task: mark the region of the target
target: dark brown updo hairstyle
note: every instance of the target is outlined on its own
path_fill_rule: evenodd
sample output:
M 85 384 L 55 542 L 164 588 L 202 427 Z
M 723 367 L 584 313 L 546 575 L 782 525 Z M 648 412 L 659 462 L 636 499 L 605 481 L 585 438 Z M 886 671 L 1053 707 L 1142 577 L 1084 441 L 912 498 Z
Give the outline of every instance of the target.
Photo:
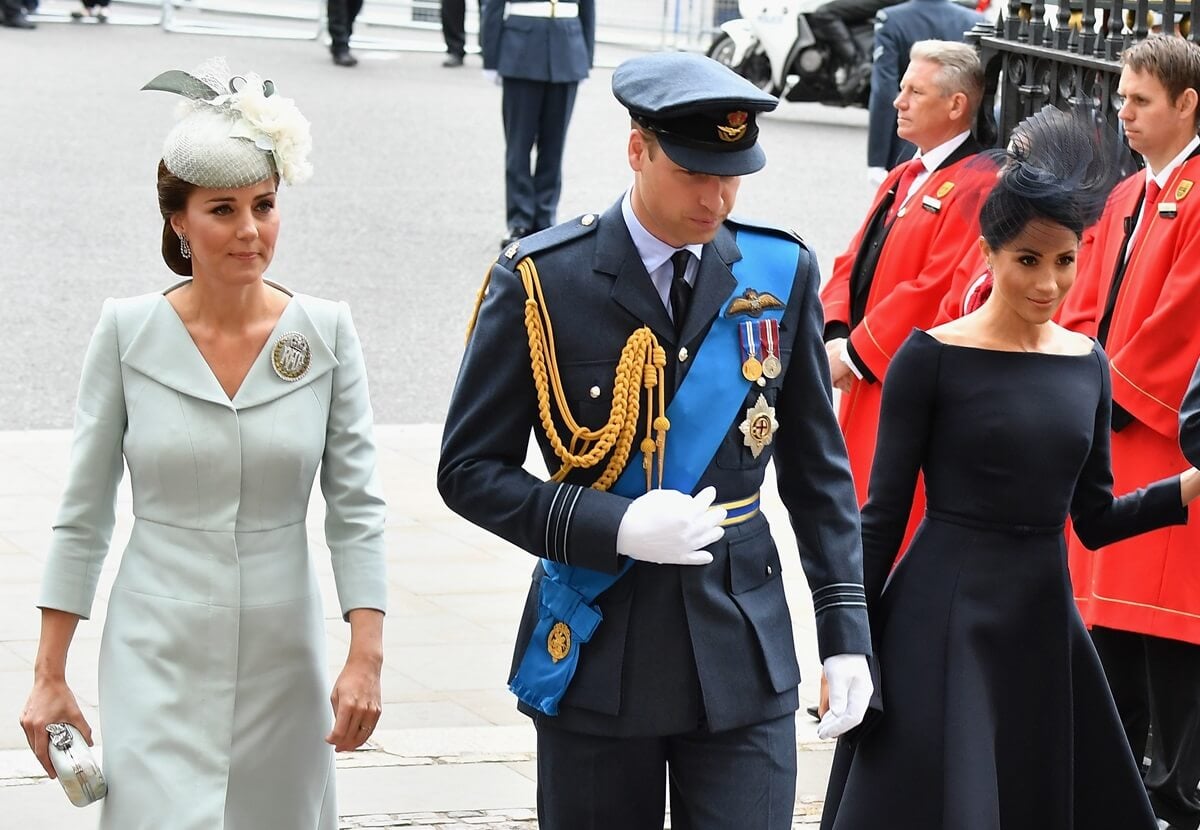
M 157 188 L 159 209 L 164 221 L 162 237 L 162 255 L 165 262 L 172 271 L 181 276 L 192 276 L 193 272 L 191 260 L 182 256 L 179 237 L 171 226 L 170 219 L 174 214 L 185 210 L 188 197 L 197 187 L 169 172 L 164 162 L 160 160 L 157 173 Z

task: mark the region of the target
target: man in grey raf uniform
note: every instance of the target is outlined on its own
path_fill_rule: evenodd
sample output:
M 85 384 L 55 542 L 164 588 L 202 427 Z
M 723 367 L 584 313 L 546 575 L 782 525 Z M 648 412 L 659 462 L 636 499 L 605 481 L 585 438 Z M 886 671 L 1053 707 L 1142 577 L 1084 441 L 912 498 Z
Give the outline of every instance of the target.
M 542 830 L 645 830 L 664 826 L 664 782 L 669 782 L 672 826 L 680 830 L 781 830 L 792 827 L 796 769 L 795 720 L 800 678 L 776 547 L 757 495 L 772 456 L 813 596 L 819 645 L 832 700 L 820 732 L 833 737 L 860 723 L 872 691 L 857 509 L 844 446 L 831 403 L 815 257 L 790 233 L 729 218 L 741 176 L 765 165 L 755 118 L 777 102 L 724 67 L 698 55 L 674 53 L 640 56 L 618 67 L 613 92 L 633 117 L 627 144 L 633 187 L 603 215 L 589 214 L 510 245 L 493 268 L 461 366 L 444 433 L 438 484 L 450 508 L 540 558 L 518 636 L 510 686 L 538 734 L 538 813 Z M 552 477 L 546 482 L 522 469 L 532 428 Z
M 595 28 L 594 0 L 548 0 L 482 0 L 480 38 L 485 74 L 498 74 L 503 84 L 502 112 L 506 144 L 505 163 L 507 237 L 500 243 L 502 248 L 525 235 L 554 225 L 561 188 L 562 161 L 567 131 L 579 82 L 587 77 L 593 61 Z M 536 164 L 531 168 L 531 154 L 536 146 Z

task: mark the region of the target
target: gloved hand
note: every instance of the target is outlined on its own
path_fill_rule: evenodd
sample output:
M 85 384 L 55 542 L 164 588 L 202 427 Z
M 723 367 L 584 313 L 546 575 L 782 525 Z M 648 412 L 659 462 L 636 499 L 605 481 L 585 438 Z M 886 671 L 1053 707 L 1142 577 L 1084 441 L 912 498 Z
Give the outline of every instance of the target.
M 869 184 L 874 187 L 878 187 L 884 180 L 887 176 L 888 170 L 882 167 L 868 167 L 866 177 Z
M 484 80 L 498 86 L 502 85 L 502 79 L 499 75 L 497 70 L 491 69 L 483 69 L 482 72 Z
M 720 525 L 728 512 L 722 508 L 711 509 L 716 494 L 714 487 L 707 487 L 694 497 L 675 490 L 660 489 L 651 491 L 633 500 L 627 509 L 618 529 L 616 544 L 617 552 L 633 559 L 659 564 L 686 565 L 706 565 L 713 560 L 712 554 L 702 549 L 724 537 L 724 530 Z
M 823 671 L 828 684 L 829 709 L 822 717 L 817 729 L 818 738 L 825 739 L 835 738 L 858 726 L 864 718 L 874 689 L 866 656 L 861 654 L 841 654 L 828 657 L 823 663 Z

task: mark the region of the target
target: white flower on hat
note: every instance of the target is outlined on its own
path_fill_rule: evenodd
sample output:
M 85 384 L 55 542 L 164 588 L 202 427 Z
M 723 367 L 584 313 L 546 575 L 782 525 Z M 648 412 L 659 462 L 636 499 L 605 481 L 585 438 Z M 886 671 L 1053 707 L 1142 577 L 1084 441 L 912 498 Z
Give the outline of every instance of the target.
M 312 164 L 307 160 L 312 148 L 310 123 L 300 112 L 292 99 L 275 94 L 271 81 L 263 82 L 256 74 L 249 74 L 236 92 L 226 96 L 220 105 L 227 105 L 242 116 L 231 128 L 230 136 L 250 139 L 260 148 L 273 154 L 276 166 L 283 181 L 290 185 L 301 183 L 312 176 Z M 217 98 L 209 104 L 217 104 Z

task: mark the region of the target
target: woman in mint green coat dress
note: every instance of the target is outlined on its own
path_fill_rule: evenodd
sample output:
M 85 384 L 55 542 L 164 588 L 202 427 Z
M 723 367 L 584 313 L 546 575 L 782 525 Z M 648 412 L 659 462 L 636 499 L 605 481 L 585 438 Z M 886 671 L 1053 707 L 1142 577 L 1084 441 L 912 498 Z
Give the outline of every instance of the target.
M 71 721 L 90 739 L 90 731 L 63 676 L 68 647 L 78 620 L 88 618 L 114 523 L 115 496 L 124 465 L 130 470 L 135 522 L 109 598 L 100 654 L 99 681 L 104 773 L 109 786 L 99 822 L 104 830 L 335 830 L 334 752 L 357 748 L 379 721 L 382 623 L 386 592 L 383 543 L 384 505 L 376 475 L 371 411 L 360 345 L 346 305 L 293 293 L 263 279 L 279 232 L 276 187 L 307 176 L 308 125 L 290 100 L 274 95 L 274 85 L 251 75 L 231 81 L 227 70 L 217 65 L 196 76 L 167 72 L 147 86 L 186 94 L 195 103 L 168 138 L 158 173 L 164 260 L 187 279 L 162 293 L 106 302 L 85 359 L 78 399 L 70 475 L 55 527 L 41 592 L 42 628 L 34 684 L 22 721 L 32 748 L 50 774 L 45 725 Z M 332 688 L 325 674 L 323 611 L 307 548 L 306 512 L 317 469 L 327 508 L 325 527 L 341 609 L 351 628 L 350 656 Z

